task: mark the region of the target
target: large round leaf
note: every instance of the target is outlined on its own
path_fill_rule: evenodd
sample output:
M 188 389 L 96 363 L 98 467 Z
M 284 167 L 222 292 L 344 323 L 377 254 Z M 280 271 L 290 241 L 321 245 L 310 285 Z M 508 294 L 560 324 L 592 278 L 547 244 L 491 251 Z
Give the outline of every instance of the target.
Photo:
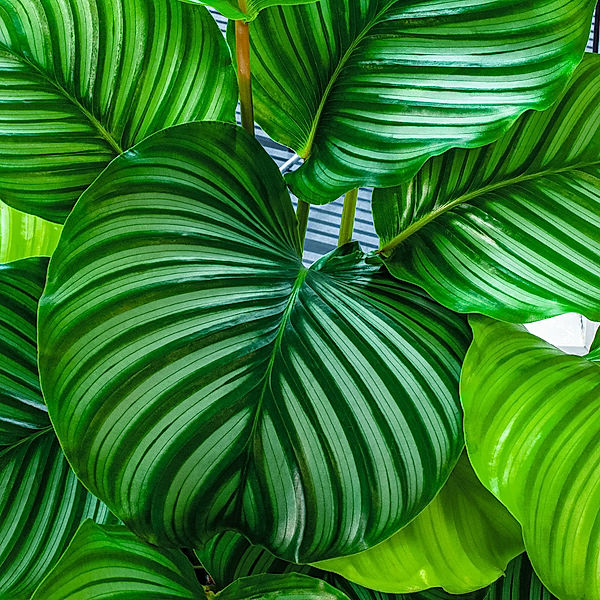
M 253 138 L 239 128 L 221 123 L 193 123 L 158 133 L 112 163 L 79 201 L 51 261 L 49 279 L 40 310 L 40 367 L 44 394 L 61 442 L 79 477 L 135 531 L 150 540 L 195 547 L 220 529 L 238 529 L 283 557 L 304 563 L 359 551 L 384 540 L 419 513 L 437 493 L 459 457 L 463 441 L 456 382 L 468 337 L 463 319 L 438 305 L 417 288 L 394 281 L 378 264 L 368 264 L 356 244 L 347 245 L 306 269 L 300 260 L 297 226 L 289 196 L 277 167 Z
M 442 588 L 452 594 L 462 594 L 480 589 L 492 583 L 503 574 L 508 562 L 523 551 L 521 528 L 510 514 L 478 480 L 464 453 L 449 479 L 433 502 L 408 525 L 386 541 L 362 553 L 318 563 L 314 566 L 341 574 L 346 578 L 369 588 L 391 593 L 408 593 L 435 587 Z
M 235 82 L 228 51 L 216 24 L 206 10 L 170 0 L 0 0 L 0 198 L 16 208 L 61 223 L 80 194 L 116 155 L 157 130 L 184 121 L 204 119 L 233 119 L 236 102 Z
M 426 159 L 454 147 L 477 147 L 497 139 L 526 108 L 547 108 L 556 98 L 579 61 L 587 43 L 595 0 L 487 0 L 322 0 L 316 4 L 265 9 L 251 25 L 252 62 L 257 120 L 269 135 L 308 159 L 303 166 L 287 177 L 295 194 L 317 204 L 331 201 L 344 192 L 362 185 L 393 186 L 414 175 Z
M 484 485 L 502 501 L 522 525 L 525 546 L 534 568 L 547 588 L 562 600 L 600 599 L 598 508 L 600 504 L 600 364 L 581 357 L 566 355 L 518 326 L 492 321 L 484 316 L 471 319 L 475 339 L 466 357 L 461 382 L 462 401 L 464 406 L 466 443 L 475 470 Z
M 600 288 L 600 83 L 600 55 L 585 56 L 561 101 L 543 113 L 528 113 L 500 140 L 485 148 L 474 150 L 454 150 L 430 160 L 411 182 L 396 188 L 375 190 L 373 198 L 374 223 L 381 240 L 386 265 L 395 276 L 423 287 L 443 304 L 461 312 L 479 312 L 504 320 L 528 322 L 567 312 L 580 312 L 593 319 L 600 319 L 598 292 Z
M 45 220 L 30 214 L 24 213 L 13 208 L 0 201 L 0 264 L 32 256 L 50 256 L 56 247 L 62 229 L 60 225 Z
M 114 600 L 201 600 L 206 597 L 195 575 L 193 567 L 181 551 L 157 548 L 138 539 L 122 525 L 100 526 L 88 519 L 80 526 L 68 548 L 58 563 L 37 589 L 31 600 Z
M 484 600 L 558 600 L 543 585 L 533 570 L 530 561 L 525 553 L 512 561 L 508 566 L 504 577 L 502 577 L 489 588 Z
M 240 534 L 229 531 L 218 534 L 197 552 L 199 558 L 215 580 L 218 586 L 228 585 L 237 578 L 264 573 L 281 573 L 300 572 L 326 581 L 336 588 L 343 591 L 351 600 L 482 600 L 487 593 L 486 589 L 458 596 L 450 594 L 440 589 L 431 589 L 410 594 L 390 594 L 369 589 L 347 580 L 340 575 L 313 567 L 291 563 L 278 559 L 263 548 L 251 544 Z
M 88 517 L 101 521 L 112 519 L 108 509 L 79 483 L 64 456 L 48 420 L 37 380 L 35 329 L 37 302 L 44 284 L 47 259 L 31 258 L 0 266 L 0 577 L 0 597 L 15 600 L 27 600 L 35 588 L 60 557 L 80 523 Z

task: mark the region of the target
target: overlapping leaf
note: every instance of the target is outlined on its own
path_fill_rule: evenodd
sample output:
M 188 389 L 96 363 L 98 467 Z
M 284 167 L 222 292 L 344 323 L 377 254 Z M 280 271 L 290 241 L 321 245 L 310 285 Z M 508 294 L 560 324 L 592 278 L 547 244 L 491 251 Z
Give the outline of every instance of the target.
M 226 17 L 235 20 L 252 21 L 258 14 L 262 10 L 268 7 L 311 3 L 318 0 L 241 0 L 245 7 L 242 9 L 238 0 L 210 0 L 206 1 L 200 0 L 181 0 L 193 4 L 214 7 Z
M 4 263 L 33 256 L 50 256 L 57 245 L 62 227 L 59 225 L 17 210 L 0 201 L 0 263 Z
M 197 119 L 233 119 L 236 102 L 235 82 L 228 51 L 214 21 L 205 9 L 170 0 L 0 0 L 0 197 L 7 203 L 21 210 L 61 223 L 80 194 L 116 155 L 153 132 L 174 124 Z
M 110 598 L 122 600 L 200 600 L 206 597 L 195 575 L 193 567 L 181 551 L 154 547 L 138 539 L 122 525 L 100 526 L 87 519 L 79 528 L 68 548 L 58 563 L 37 589 L 31 600 L 91 600 Z
M 509 564 L 504 577 L 502 577 L 489 588 L 484 600 L 558 600 L 543 585 L 535 573 L 526 554 L 523 554 L 515 559 Z
M 193 123 L 157 133 L 114 162 L 79 201 L 51 261 L 48 284 L 40 307 L 40 369 L 45 397 L 61 442 L 79 477 L 135 531 L 150 540 L 194 547 L 222 528 L 239 530 L 283 557 L 304 563 L 359 551 L 385 539 L 417 515 L 437 493 L 459 457 L 462 445 L 461 415 L 456 396 L 459 369 L 468 337 L 462 318 L 442 308 L 415 287 L 398 283 L 376 264 L 368 264 L 356 244 L 347 245 L 306 269 L 300 261 L 297 227 L 290 199 L 278 170 L 257 142 L 241 129 L 221 123 Z
M 509 561 L 523 551 L 523 546 L 520 526 L 502 505 L 481 484 L 472 469 L 467 457 L 463 455 L 446 484 L 432 503 L 409 524 L 385 542 L 359 554 L 318 563 L 314 566 L 341 574 L 346 578 L 369 588 L 391 593 L 410 593 L 438 586 L 452 594 L 463 594 L 483 588 L 494 582 L 504 571 Z
M 322 0 L 316 4 L 264 9 L 251 27 L 252 62 L 257 120 L 269 135 L 309 159 L 287 179 L 297 195 L 317 204 L 331 201 L 344 192 L 361 185 L 392 186 L 414 175 L 426 159 L 453 147 L 477 147 L 497 139 L 524 109 L 548 107 L 556 98 L 579 61 L 587 42 L 595 0 L 532 0 L 526 3 L 509 0 L 417 0 L 410 2 L 402 0 Z
M 471 319 L 475 339 L 466 357 L 461 382 L 461 395 L 465 413 L 465 435 L 470 458 L 480 479 L 507 507 L 522 525 L 525 546 L 534 568 L 547 588 L 562 600 L 600 599 L 600 575 L 597 567 L 600 550 L 600 532 L 598 526 L 598 507 L 600 503 L 600 423 L 597 416 L 600 406 L 600 365 L 585 358 L 567 355 L 525 331 L 522 327 L 494 321 L 482 316 Z
M 44 283 L 47 259 L 31 258 L 0 266 L 0 597 L 15 600 L 28 599 L 35 588 L 60 557 L 80 523 L 89 517 L 102 522 L 112 519 L 108 509 L 81 485 L 68 465 L 48 420 L 37 378 L 35 336 L 36 307 Z
M 373 216 L 389 270 L 400 279 L 416 283 L 445 305 L 462 312 L 479 312 L 504 320 L 528 322 L 567 312 L 579 312 L 595 320 L 600 319 L 598 292 L 600 288 L 600 78 L 600 55 L 586 55 L 560 102 L 543 113 L 528 113 L 500 140 L 485 148 L 474 150 L 454 150 L 430 160 L 411 182 L 396 188 L 375 190 L 373 198 Z

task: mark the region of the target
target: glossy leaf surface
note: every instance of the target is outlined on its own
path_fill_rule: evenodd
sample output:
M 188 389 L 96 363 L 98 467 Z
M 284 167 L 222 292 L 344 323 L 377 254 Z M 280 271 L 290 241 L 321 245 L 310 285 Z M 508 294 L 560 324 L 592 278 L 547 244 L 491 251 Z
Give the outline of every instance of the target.
M 309 160 L 287 178 L 295 194 L 317 204 L 332 201 L 344 192 L 363 185 L 389 187 L 413 176 L 428 158 L 454 147 L 476 147 L 495 141 L 526 108 L 547 108 L 557 97 L 582 55 L 589 36 L 594 0 L 532 0 L 526 3 L 509 0 L 355 0 L 322 0 L 316 4 L 265 9 L 251 25 L 252 62 L 257 120 L 269 135 Z
M 484 600 L 558 600 L 543 585 L 533 570 L 526 554 L 523 554 L 515 559 L 508 565 L 505 576 L 501 578 L 490 587 Z
M 480 312 L 503 320 L 529 322 L 568 312 L 582 313 L 594 320 L 600 319 L 598 292 L 600 288 L 600 98 L 600 56 L 588 54 L 580 65 L 560 102 L 542 113 L 527 113 L 510 131 L 494 144 L 478 150 L 454 150 L 430 160 L 411 182 L 396 188 L 375 190 L 373 198 L 374 222 L 387 258 L 386 265 L 395 276 L 423 287 L 440 302 L 459 312 Z
M 79 483 L 64 456 L 48 420 L 37 380 L 35 330 L 37 301 L 42 291 L 48 259 L 31 258 L 0 266 L 0 597 L 15 600 L 29 599 L 34 589 L 60 557 L 80 523 L 90 517 L 102 522 L 113 518 L 108 509 Z
M 364 552 L 350 556 L 317 563 L 317 567 L 338 573 L 350 580 L 369 588 L 392 593 L 408 593 L 435 587 L 441 588 L 453 594 L 462 594 L 480 589 L 494 582 L 504 571 L 508 562 L 523 551 L 523 545 L 520 526 L 510 514 L 478 480 L 464 453 L 449 479 L 436 498 L 412 522 L 386 541 Z
M 258 14 L 262 10 L 269 7 L 311 3 L 319 0 L 245 0 L 245 9 L 241 11 L 239 0 L 209 0 L 205 2 L 201 0 L 181 0 L 188 3 L 204 6 L 210 6 L 215 8 L 222 14 L 229 19 L 248 21 L 252 21 Z
M 215 596 L 219 600 L 309 600 L 351 600 L 342 591 L 319 579 L 298 573 L 290 573 L 279 575 L 260 575 L 239 579 L 220 592 Z
M 471 318 L 474 340 L 465 360 L 461 382 L 461 395 L 465 413 L 465 431 L 467 447 L 473 466 L 483 484 L 502 501 L 522 525 L 526 550 L 536 571 L 547 588 L 562 600 L 594 599 L 600 597 L 600 577 L 597 567 L 597 557 L 600 550 L 600 536 L 597 524 L 598 506 L 600 502 L 600 423 L 597 417 L 600 406 L 600 364 L 582 357 L 567 355 L 517 326 L 498 322 L 481 316 Z
M 204 119 L 233 119 L 237 96 L 228 50 L 214 21 L 206 10 L 170 0 L 0 0 L 0 198 L 16 208 L 61 223 L 80 194 L 116 155 L 157 130 L 184 121 Z
M 276 166 L 256 141 L 241 129 L 221 123 L 187 124 L 156 134 L 113 163 L 79 201 L 51 261 L 49 281 L 40 309 L 40 369 L 45 397 L 62 445 L 81 479 L 139 534 L 151 539 L 195 548 L 221 529 L 236 529 L 283 557 L 306 563 L 358 551 L 384 540 L 419 513 L 437 493 L 458 459 L 462 446 L 461 414 L 457 399 L 457 379 L 468 336 L 463 319 L 434 303 L 417 288 L 398 283 L 377 264 L 368 264 L 356 244 L 348 244 L 306 269 L 300 261 L 297 227 L 288 192 Z
M 62 229 L 60 225 L 17 210 L 0 201 L 0 263 L 5 263 L 33 256 L 50 256 L 56 247 Z
M 122 525 L 100 526 L 88 519 L 80 527 L 64 555 L 36 591 L 31 600 L 150 600 L 201 600 L 206 597 L 196 578 L 193 567 L 181 551 L 154 547 L 138 539 Z
M 337 574 L 306 565 L 298 565 L 278 559 L 263 548 L 252 545 L 240 534 L 229 531 L 217 535 L 207 544 L 197 551 L 198 556 L 219 586 L 227 585 L 239 577 L 264 573 L 278 573 L 301 572 L 326 581 L 346 594 L 350 600 L 482 600 L 486 593 L 486 589 L 458 596 L 450 594 L 440 589 L 431 589 L 409 594 L 390 594 L 369 589 L 349 581 Z

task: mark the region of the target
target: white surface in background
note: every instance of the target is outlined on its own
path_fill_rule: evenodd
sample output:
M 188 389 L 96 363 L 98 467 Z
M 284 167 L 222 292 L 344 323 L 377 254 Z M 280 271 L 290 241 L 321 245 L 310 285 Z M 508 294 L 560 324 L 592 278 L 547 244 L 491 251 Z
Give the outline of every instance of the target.
M 584 355 L 588 352 L 599 325 L 575 313 L 570 313 L 533 323 L 527 324 L 526 327 L 530 332 L 570 354 Z

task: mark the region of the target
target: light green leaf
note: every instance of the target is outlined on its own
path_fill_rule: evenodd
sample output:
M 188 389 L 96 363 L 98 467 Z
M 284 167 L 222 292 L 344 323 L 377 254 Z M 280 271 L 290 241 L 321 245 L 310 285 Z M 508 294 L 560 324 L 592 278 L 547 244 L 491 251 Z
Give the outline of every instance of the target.
M 62 226 L 14 209 L 0 201 L 0 263 L 4 263 L 33 256 L 50 256 L 56 247 L 62 230 Z
M 80 194 L 115 156 L 150 134 L 168 126 L 190 120 L 210 119 L 233 120 L 237 98 L 235 80 L 228 50 L 215 22 L 207 11 L 171 0 L 0 0 L 0 177 L 0 198 L 15 208 L 61 223 Z
M 468 336 L 463 318 L 437 305 L 419 289 L 393 280 L 378 264 L 369 264 L 356 244 L 348 244 L 306 269 L 300 260 L 297 226 L 288 192 L 277 167 L 254 138 L 239 128 L 221 123 L 191 123 L 160 132 L 113 162 L 79 201 L 51 261 L 49 279 L 40 309 L 40 369 L 45 397 L 62 445 L 80 478 L 143 538 L 195 548 L 221 529 L 237 529 L 282 557 L 306 563 L 362 550 L 386 539 L 420 512 L 439 491 L 459 457 L 463 444 L 457 380 Z
M 58 563 L 37 589 L 32 600 L 149 600 L 200 600 L 206 597 L 195 575 L 193 567 L 181 551 L 154 547 L 138 539 L 122 525 L 100 526 L 88 519 L 80 527 L 68 548 Z
M 558 103 L 546 111 L 527 113 L 507 134 L 494 144 L 478 150 L 454 150 L 430 160 L 412 181 L 397 188 L 376 190 L 373 197 L 373 214 L 388 269 L 397 277 L 417 284 L 446 306 L 461 312 L 479 312 L 502 320 L 529 322 L 568 312 L 578 312 L 596 320 L 600 319 L 598 292 L 600 288 L 600 97 L 600 56 L 588 54 L 578 68 L 565 94 Z
M 600 360 L 600 329 L 598 329 L 596 333 L 595 337 L 590 347 L 590 352 L 587 357 L 590 360 Z
M 582 55 L 587 42 L 595 0 L 531 0 L 523 3 L 510 0 L 355 0 L 321 0 L 318 4 L 273 8 L 262 11 L 251 27 L 252 66 L 257 120 L 269 135 L 308 160 L 287 178 L 295 194 L 317 204 L 331 201 L 348 190 L 364 185 L 385 187 L 395 185 L 414 175 L 428 158 L 454 147 L 476 147 L 495 141 L 526 108 L 546 109 L 557 97 Z
M 461 382 L 461 393 L 465 416 L 465 431 L 467 447 L 473 466 L 482 483 L 504 503 L 522 526 L 525 546 L 535 570 L 548 589 L 562 600 L 594 600 L 600 598 L 600 573 L 597 567 L 597 558 L 600 551 L 600 534 L 597 526 L 600 501 L 600 420 L 600 365 L 583 357 L 570 356 L 525 331 L 521 326 L 511 325 L 480 316 L 471 318 L 474 340 L 465 360 Z
M 452 594 L 463 594 L 480 589 L 492 583 L 503 574 L 508 562 L 523 551 L 523 545 L 520 526 L 505 508 L 479 482 L 464 453 L 449 479 L 433 502 L 408 525 L 386 541 L 364 552 L 350 556 L 317 563 L 313 566 L 341 574 L 346 578 L 363 586 L 389 593 L 411 593 L 438 586 Z
M 490 587 L 484 600 L 558 600 L 543 585 L 533 570 L 526 553 L 514 559 L 508 566 L 505 576 L 501 578 Z
M 239 579 L 216 595 L 216 600 L 269 600 L 273 599 L 290 600 L 350 600 L 346 594 L 323 581 L 303 574 L 295 573 L 278 575 L 258 575 Z
M 441 589 L 432 589 L 410 594 L 391 594 L 372 590 L 351 582 L 336 573 L 329 572 L 305 565 L 299 565 L 278 559 L 263 548 L 251 545 L 242 535 L 229 531 L 217 535 L 207 544 L 197 551 L 197 555 L 215 580 L 218 586 L 227 585 L 238 578 L 261 573 L 279 573 L 300 572 L 326 581 L 334 587 L 342 591 L 352 600 L 482 600 L 486 593 L 486 589 L 458 596 L 449 594 Z
M 35 329 L 37 302 L 43 288 L 47 262 L 46 258 L 31 258 L 0 266 L 0 598 L 11 600 L 25 600 L 60 557 L 80 523 L 90 517 L 102 522 L 113 519 L 107 508 L 81 485 L 68 465 L 48 420 L 37 380 Z
M 206 1 L 200 0 L 181 0 L 188 3 L 205 6 L 210 6 L 216 9 L 229 19 L 247 21 L 252 21 L 258 14 L 262 10 L 268 7 L 305 4 L 314 2 L 318 0 L 242 0 L 246 6 L 244 10 L 241 9 L 238 0 L 210 0 Z

